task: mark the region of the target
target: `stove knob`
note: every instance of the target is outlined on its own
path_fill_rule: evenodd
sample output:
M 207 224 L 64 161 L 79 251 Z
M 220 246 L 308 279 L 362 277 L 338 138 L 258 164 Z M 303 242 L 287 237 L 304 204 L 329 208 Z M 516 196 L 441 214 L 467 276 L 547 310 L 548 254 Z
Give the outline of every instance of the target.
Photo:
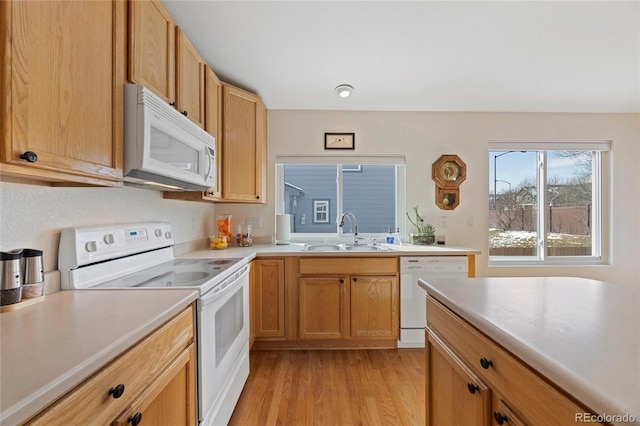
M 104 237 L 104 242 L 107 244 L 113 244 L 115 241 L 113 234 L 106 234 Z
M 161 237 L 163 233 L 162 231 L 163 230 L 159 228 L 155 230 L 155 233 L 156 237 Z
M 89 252 L 96 252 L 97 250 L 97 245 L 96 241 L 91 241 L 87 243 L 86 242 L 85 249 Z
M 172 234 L 171 231 L 167 231 L 165 234 L 165 238 L 167 239 L 171 239 L 172 238 Z

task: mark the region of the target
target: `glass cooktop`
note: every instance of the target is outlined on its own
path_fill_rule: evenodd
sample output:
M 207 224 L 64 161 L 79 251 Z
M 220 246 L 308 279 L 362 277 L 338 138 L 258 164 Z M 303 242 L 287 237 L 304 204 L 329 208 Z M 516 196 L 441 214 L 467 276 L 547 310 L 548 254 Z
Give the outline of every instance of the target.
M 238 262 L 243 258 L 225 258 L 221 259 L 201 258 L 179 258 L 171 261 L 162 263 L 154 266 L 116 279 L 110 280 L 92 287 L 93 288 L 156 288 L 179 287 L 200 287 L 209 282 L 224 271 L 228 269 Z

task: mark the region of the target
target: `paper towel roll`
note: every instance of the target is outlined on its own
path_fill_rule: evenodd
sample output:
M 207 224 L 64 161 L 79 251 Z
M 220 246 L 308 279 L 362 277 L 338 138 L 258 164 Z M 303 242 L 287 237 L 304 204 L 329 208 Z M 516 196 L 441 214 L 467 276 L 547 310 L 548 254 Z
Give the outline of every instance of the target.
M 276 216 L 276 244 L 289 244 L 290 233 L 291 225 L 291 214 L 282 214 Z

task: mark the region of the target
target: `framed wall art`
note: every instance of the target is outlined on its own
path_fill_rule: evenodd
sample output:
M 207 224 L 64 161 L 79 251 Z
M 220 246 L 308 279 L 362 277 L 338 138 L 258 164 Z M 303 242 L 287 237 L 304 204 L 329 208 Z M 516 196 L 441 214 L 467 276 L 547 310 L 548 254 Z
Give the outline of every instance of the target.
M 325 150 L 334 149 L 340 149 L 355 150 L 355 133 L 325 133 L 324 148 Z

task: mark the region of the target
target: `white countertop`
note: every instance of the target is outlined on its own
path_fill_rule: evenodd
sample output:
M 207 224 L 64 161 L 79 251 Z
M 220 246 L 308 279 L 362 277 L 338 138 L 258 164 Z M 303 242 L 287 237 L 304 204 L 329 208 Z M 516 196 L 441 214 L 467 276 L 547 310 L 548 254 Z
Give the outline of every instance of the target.
M 14 311 L 0 314 L 0 425 L 9 426 L 23 422 L 72 389 L 120 354 L 135 344 L 181 311 L 198 297 L 198 291 L 181 289 L 169 290 L 144 290 L 63 291 L 47 295 L 43 302 Z
M 567 277 L 527 277 L 505 278 L 431 279 L 427 282 L 420 280 L 420 286 L 456 313 L 598 414 L 619 415 L 629 414 L 635 416 L 635 424 L 640 424 L 640 290 L 588 279 Z
M 380 256 L 384 257 L 405 255 L 410 256 L 447 256 L 451 255 L 458 256 L 476 255 L 481 253 L 480 251 L 472 248 L 444 246 L 438 245 L 416 245 L 404 244 L 401 246 L 385 244 L 380 244 L 389 250 L 373 251 L 303 251 L 303 243 L 292 243 L 285 245 L 261 244 L 255 244 L 251 247 L 237 247 L 231 246 L 225 249 L 219 250 L 208 249 L 195 251 L 177 257 L 210 257 L 214 258 L 235 257 L 248 257 L 248 261 L 254 257 L 269 256 L 355 256 L 361 257 Z

